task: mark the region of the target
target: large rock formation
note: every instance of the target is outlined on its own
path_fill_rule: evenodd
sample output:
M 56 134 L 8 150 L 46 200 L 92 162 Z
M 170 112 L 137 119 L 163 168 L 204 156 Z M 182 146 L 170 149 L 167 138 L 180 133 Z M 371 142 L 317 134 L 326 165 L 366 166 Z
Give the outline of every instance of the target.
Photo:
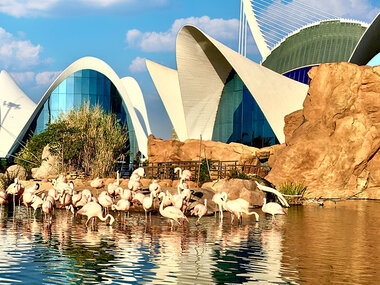
M 50 152 L 49 144 L 43 149 L 42 158 L 42 162 L 40 167 L 38 168 L 34 168 L 31 170 L 33 179 L 38 179 L 55 178 L 59 175 L 58 170 L 59 168 L 58 161 L 57 157 L 52 155 Z
M 290 114 L 286 119 L 285 131 L 286 135 L 286 145 L 279 149 L 273 158 L 270 164 L 273 168 L 266 178 L 276 185 L 286 181 L 300 181 L 308 186 L 307 195 L 315 197 L 346 197 L 361 192 L 357 197 L 380 198 L 380 156 L 379 152 L 380 142 L 380 67 L 358 66 L 347 63 L 334 63 L 332 64 L 325 64 L 312 68 L 309 74 L 311 79 L 309 91 L 303 105 L 303 110 Z
M 200 151 L 202 158 L 208 157 L 208 159 L 224 161 L 238 161 L 239 164 L 258 165 L 260 159 L 268 159 L 271 154 L 273 154 L 273 147 L 268 147 L 260 149 L 237 143 L 231 143 L 227 144 L 220 142 L 206 140 L 202 140 L 202 146 L 200 150 L 200 140 L 194 139 L 189 139 L 184 142 L 172 139 L 170 140 L 163 140 L 150 135 L 148 139 L 148 150 L 149 162 L 180 161 L 199 161 Z
M 209 182 L 202 185 L 202 188 L 211 190 L 215 193 L 227 192 L 228 196 L 228 199 L 231 200 L 239 198 L 245 199 L 247 201 L 253 206 L 259 206 L 263 205 L 263 200 L 266 196 L 265 193 L 258 189 L 256 185 L 255 181 L 251 180 L 233 179 L 224 179 L 214 182 Z
M 21 180 L 26 180 L 28 175 L 27 176 L 27 172 L 25 168 L 19 165 L 13 165 L 9 167 L 8 167 L 6 171 L 10 177 L 17 177 Z

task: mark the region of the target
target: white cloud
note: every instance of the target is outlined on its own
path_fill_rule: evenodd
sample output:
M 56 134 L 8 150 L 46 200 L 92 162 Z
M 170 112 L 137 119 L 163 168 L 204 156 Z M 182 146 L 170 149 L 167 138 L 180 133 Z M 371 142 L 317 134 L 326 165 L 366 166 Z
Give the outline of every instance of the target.
M 237 40 L 239 23 L 237 19 L 223 20 L 225 19 L 211 19 L 207 16 L 197 18 L 197 17 L 184 18 L 175 20 L 170 29 L 164 32 L 142 32 L 136 29 L 130 30 L 126 33 L 126 41 L 129 47 L 137 47 L 146 52 L 171 51 L 175 49 L 175 41 L 178 31 L 185 25 L 194 25 L 218 40 L 225 41 Z
M 17 38 L 13 35 L 4 29 L 0 27 L 0 67 L 2 68 L 14 70 L 17 69 L 23 69 L 37 64 L 41 61 L 39 55 L 42 49 L 41 45 L 34 45 L 28 40 L 21 40 Z
M 55 71 L 51 72 L 42 72 L 37 74 L 35 78 L 37 85 L 41 85 L 46 86 L 50 85 L 59 75 L 63 71 Z
M 0 0 L 0 12 L 16 17 L 36 17 L 38 16 L 51 17 L 59 15 L 63 16 L 67 16 L 67 12 L 70 11 L 70 15 L 75 15 L 92 14 L 96 12 L 104 14 L 104 13 L 119 14 L 132 13 L 136 11 L 142 12 L 151 9 L 167 6 L 174 0 L 146 0 L 142 1 L 138 0 Z
M 132 62 L 129 67 L 129 69 L 132 73 L 143 72 L 147 70 L 146 64 L 145 62 L 146 58 L 136 57 Z
M 28 84 L 32 82 L 34 82 L 35 74 L 34 72 L 13 72 L 11 73 L 10 73 L 12 77 L 18 85 Z

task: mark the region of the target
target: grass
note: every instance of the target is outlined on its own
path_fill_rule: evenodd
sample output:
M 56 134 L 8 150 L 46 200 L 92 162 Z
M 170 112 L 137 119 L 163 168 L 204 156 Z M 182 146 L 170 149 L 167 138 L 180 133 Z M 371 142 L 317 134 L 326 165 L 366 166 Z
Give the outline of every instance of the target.
M 303 196 L 305 194 L 307 187 L 304 183 L 300 182 L 292 182 L 286 181 L 278 186 L 278 189 L 282 194 L 287 195 Z

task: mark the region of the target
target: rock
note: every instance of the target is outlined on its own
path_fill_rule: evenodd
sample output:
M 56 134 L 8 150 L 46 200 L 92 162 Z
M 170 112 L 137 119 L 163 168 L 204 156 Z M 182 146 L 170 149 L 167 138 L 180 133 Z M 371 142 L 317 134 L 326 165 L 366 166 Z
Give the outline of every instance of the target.
M 288 142 L 290 138 L 293 134 L 302 124 L 305 120 L 304 116 L 303 115 L 303 110 L 299 110 L 289 114 L 284 118 L 285 122 L 284 132 L 285 136 L 285 143 L 289 143 Z
M 31 172 L 32 172 L 32 177 L 35 179 L 44 179 L 52 177 L 55 178 L 59 175 L 58 168 L 59 170 L 58 158 L 50 153 L 50 149 L 48 145 L 44 147 L 42 154 L 42 162 L 40 167 L 38 168 L 33 168 Z
M 303 104 L 302 117 L 300 112 L 291 114 L 286 121 L 285 127 L 287 138 L 286 144 L 278 153 L 274 161 L 270 162 L 272 169 L 266 178 L 276 185 L 287 181 L 302 182 L 308 187 L 306 193 L 307 197 L 345 197 L 363 191 L 358 197 L 365 198 L 380 198 L 380 103 L 379 97 L 380 91 L 380 67 L 360 66 L 348 63 L 334 63 L 330 64 L 323 64 L 310 70 L 309 75 L 311 80 L 308 94 Z M 296 126 L 301 122 L 300 126 Z
M 19 165 L 15 164 L 7 168 L 6 172 L 12 177 L 17 177 L 21 180 L 26 180 L 28 175 L 27 176 L 27 172 L 25 168 Z
M 232 200 L 233 199 L 242 198 L 246 200 L 253 206 L 261 206 L 263 203 L 263 198 L 265 198 L 265 194 L 257 188 L 255 181 L 251 180 L 233 179 L 223 179 L 216 182 L 209 182 L 202 185 L 202 188 L 208 189 L 214 191 L 212 192 L 217 193 L 226 192 L 228 195 L 228 199 Z
M 177 140 L 163 140 L 150 135 L 148 139 L 148 150 L 149 162 L 151 163 L 167 161 L 199 161 L 200 144 L 200 140 L 193 139 L 189 139 L 184 142 L 181 142 Z M 250 147 L 242 144 L 234 143 L 227 144 L 219 142 L 210 141 L 206 140 L 202 140 L 202 158 L 207 157 L 208 159 L 224 161 L 238 161 L 239 164 L 257 164 L 257 160 L 256 153 L 258 149 L 254 147 Z

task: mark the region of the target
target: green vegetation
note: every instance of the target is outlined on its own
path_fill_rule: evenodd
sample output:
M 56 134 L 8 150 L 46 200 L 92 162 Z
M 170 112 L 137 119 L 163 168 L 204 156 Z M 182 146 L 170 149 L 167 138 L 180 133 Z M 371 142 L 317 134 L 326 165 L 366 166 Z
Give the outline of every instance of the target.
M 278 189 L 282 194 L 287 195 L 292 195 L 303 196 L 306 191 L 307 187 L 306 185 L 305 185 L 301 182 L 288 182 L 288 181 L 283 183 L 278 186 Z
M 200 164 L 199 179 L 198 186 L 201 187 L 204 183 L 212 181 L 209 170 L 211 170 L 213 166 L 212 165 L 212 161 L 211 159 L 207 159 L 203 158 L 202 161 L 201 166 Z
M 40 158 L 44 147 L 49 144 L 51 153 L 57 156 L 59 160 L 60 171 L 71 171 L 75 170 L 82 171 L 89 175 L 102 177 L 107 176 L 112 172 L 114 165 L 118 158 L 127 152 L 126 146 L 128 141 L 127 130 L 118 124 L 115 114 L 108 114 L 99 106 L 90 107 L 89 103 L 85 103 L 76 110 L 71 110 L 66 114 L 61 113 L 54 123 L 48 124 L 46 130 L 40 134 L 34 136 L 29 139 L 25 147 L 17 155 L 16 163 L 20 164 L 28 170 L 41 164 Z
M 232 169 L 228 172 L 227 177 L 229 179 L 238 179 L 251 180 L 251 177 L 245 173 L 243 172 L 238 171 L 237 169 Z

